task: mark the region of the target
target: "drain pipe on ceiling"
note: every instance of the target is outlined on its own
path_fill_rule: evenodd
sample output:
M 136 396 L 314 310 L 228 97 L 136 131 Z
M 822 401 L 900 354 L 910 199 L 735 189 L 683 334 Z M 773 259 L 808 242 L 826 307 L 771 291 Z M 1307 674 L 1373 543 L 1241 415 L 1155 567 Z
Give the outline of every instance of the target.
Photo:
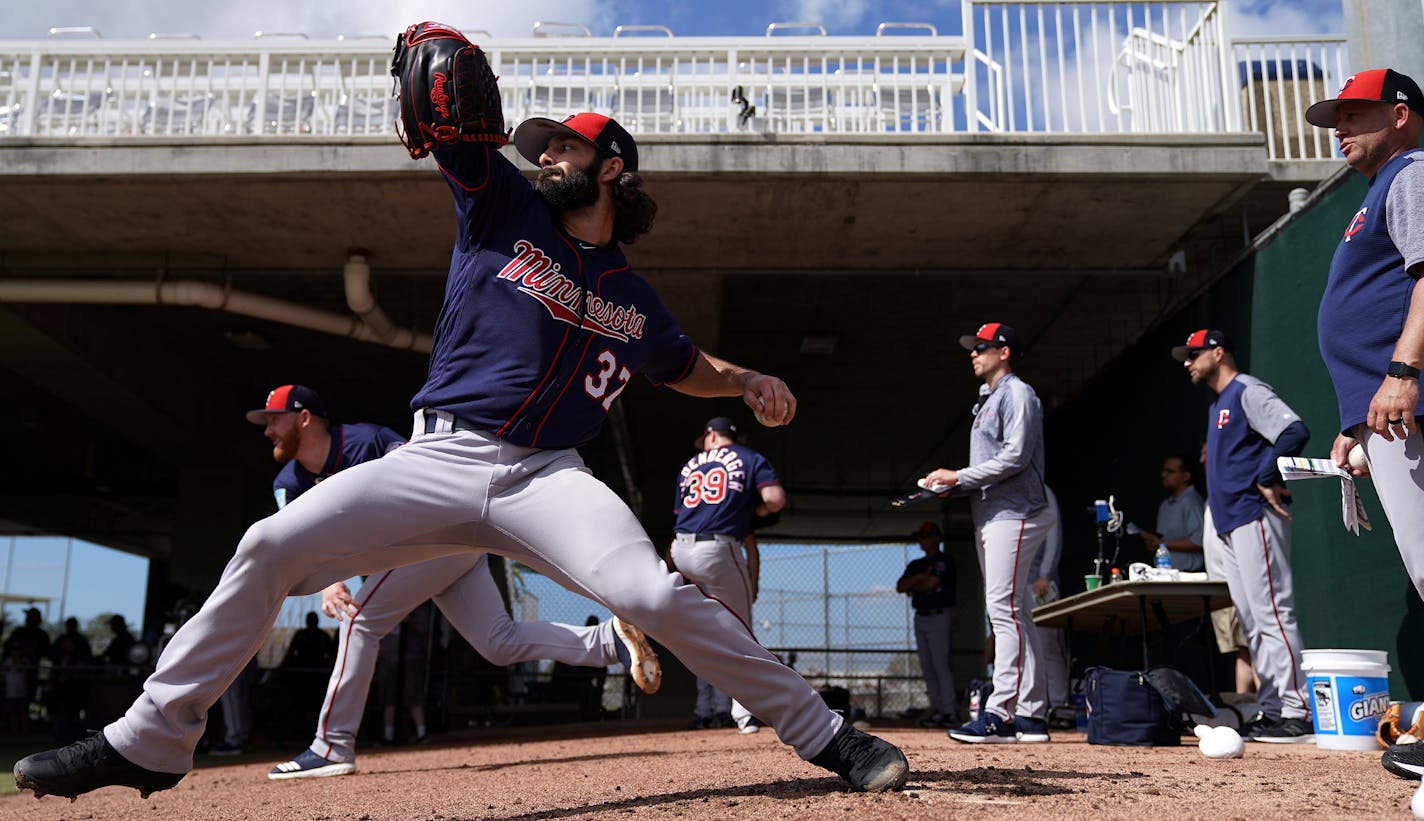
M 371 269 L 364 250 L 352 249 L 343 270 L 347 306 L 388 346 L 404 349 L 411 349 L 415 347 L 417 335 L 409 329 L 398 327 L 377 303 L 370 286 Z M 423 352 L 430 353 L 430 338 L 425 336 Z
M 380 328 L 360 319 L 247 292 L 234 291 L 212 283 L 182 280 L 151 283 L 96 280 L 0 280 L 0 302 L 35 303 L 173 305 L 209 308 L 377 344 L 429 354 L 432 343 L 430 336 L 394 326 L 372 299 L 360 303 L 369 316 L 375 316 L 386 325 Z M 365 268 L 365 283 L 369 286 L 369 267 Z M 348 278 L 348 297 L 351 293 L 351 283 Z

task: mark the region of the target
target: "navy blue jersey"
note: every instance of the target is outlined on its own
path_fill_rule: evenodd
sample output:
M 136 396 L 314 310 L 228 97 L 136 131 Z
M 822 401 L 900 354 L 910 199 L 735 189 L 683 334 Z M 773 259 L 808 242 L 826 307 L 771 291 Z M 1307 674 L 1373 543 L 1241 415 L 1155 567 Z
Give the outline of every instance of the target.
M 680 473 L 674 510 L 675 518 L 674 531 L 680 533 L 722 534 L 742 538 L 750 532 L 755 509 L 761 500 L 760 492 L 762 488 L 779 484 L 779 479 L 769 462 L 760 453 L 741 445 L 733 444 L 704 451 L 688 461 Z
M 439 408 L 512 443 L 526 447 L 561 448 L 578 446 L 592 439 L 633 374 L 642 372 L 654 385 L 679 381 L 690 373 L 698 353 L 650 285 L 632 271 L 617 243 L 595 247 L 571 237 L 518 170 L 496 151 L 482 144 L 462 143 L 438 148 L 435 155 L 454 198 L 458 230 L 441 311 L 436 325 L 427 382 L 412 400 L 412 409 Z
M 941 551 L 912 560 L 907 566 L 901 578 L 927 571 L 939 579 L 939 585 L 934 591 L 916 592 L 911 595 L 911 607 L 917 611 L 955 607 L 956 601 L 956 581 L 955 568 L 951 559 Z
M 1263 381 L 1246 374 L 1238 374 L 1222 391 L 1211 407 L 1207 435 L 1207 457 L 1206 468 L 1213 525 L 1218 534 L 1225 534 L 1264 515 L 1269 505 L 1257 487 L 1257 479 L 1275 464 L 1276 455 L 1272 445 L 1283 430 L 1301 419 Z
M 312 473 L 294 459 L 283 467 L 273 482 L 274 493 L 279 509 L 283 507 L 324 479 L 344 469 L 382 456 L 405 443 L 406 439 L 394 430 L 374 424 L 333 425 L 330 430 L 332 441 L 326 461 L 319 473 Z
M 1317 326 L 1320 350 L 1334 384 L 1339 406 L 1341 432 L 1366 421 L 1369 403 L 1381 385 L 1404 324 L 1415 281 L 1406 270 L 1406 262 L 1390 232 L 1389 191 L 1396 176 L 1413 163 L 1424 160 L 1424 152 L 1411 151 L 1389 160 L 1374 176 L 1362 206 L 1348 224 L 1332 259 L 1327 284 L 1320 304 Z M 1415 415 L 1424 415 L 1423 395 Z

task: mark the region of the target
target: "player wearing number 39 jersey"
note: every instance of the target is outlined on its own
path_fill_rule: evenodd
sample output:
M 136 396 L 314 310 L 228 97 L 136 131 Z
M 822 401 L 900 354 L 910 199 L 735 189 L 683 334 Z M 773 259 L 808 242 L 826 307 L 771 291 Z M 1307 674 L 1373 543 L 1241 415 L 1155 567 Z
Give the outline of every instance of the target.
M 414 434 L 406 447 L 333 475 L 276 514 L 249 527 L 209 601 L 174 636 L 135 704 L 99 736 L 22 759 L 15 767 L 17 785 L 43 793 L 72 796 L 114 783 L 147 792 L 173 787 L 190 768 L 206 711 L 260 647 L 286 595 L 317 592 L 338 579 L 483 549 L 515 559 L 643 628 L 698 674 L 741 701 L 805 759 L 839 774 L 858 790 L 898 790 L 908 778 L 908 763 L 898 748 L 845 724 L 802 678 L 759 645 L 739 615 L 670 572 L 635 516 L 615 493 L 592 475 L 574 448 L 595 437 L 615 399 L 636 372 L 695 397 L 740 396 L 764 425 L 785 425 L 795 416 L 795 398 L 783 381 L 706 355 L 686 339 L 650 285 L 633 273 L 619 246 L 650 230 L 655 206 L 642 188 L 636 142 L 615 120 L 583 112 L 560 122 L 538 118 L 523 121 L 513 136 L 520 154 L 540 167 L 533 188 L 491 142 L 442 142 L 433 153 L 454 198 L 455 242 L 425 385 L 415 397 Z M 401 94 L 430 95 L 434 80 L 403 87 Z
M 785 506 L 786 496 L 772 467 L 761 454 L 735 442 L 736 426 L 729 417 L 718 417 L 709 421 L 694 445 L 701 451 L 689 460 L 679 474 L 675 504 L 675 539 L 670 553 L 677 570 L 709 596 L 725 604 L 750 628 L 752 603 L 756 597 L 757 553 L 754 543 L 746 543 L 754 515 L 776 513 Z M 751 712 L 699 676 L 694 728 L 736 725 L 744 734 L 757 731 Z

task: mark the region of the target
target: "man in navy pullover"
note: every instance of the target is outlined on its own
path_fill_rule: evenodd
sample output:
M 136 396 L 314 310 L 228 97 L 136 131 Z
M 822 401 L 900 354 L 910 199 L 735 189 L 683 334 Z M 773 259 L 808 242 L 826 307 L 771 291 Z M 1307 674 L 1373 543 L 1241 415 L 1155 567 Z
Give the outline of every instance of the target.
M 1249 740 L 1282 743 L 1311 742 L 1314 738 L 1301 662 L 1302 643 L 1296 620 L 1291 566 L 1290 495 L 1276 467 L 1278 457 L 1299 455 L 1310 436 L 1299 416 L 1279 398 L 1268 384 L 1237 369 L 1232 342 L 1222 330 L 1202 329 L 1191 334 L 1184 345 L 1174 347 L 1171 354 L 1185 366 L 1194 384 L 1204 384 L 1218 394 L 1208 416 L 1206 465 L 1212 526 L 1224 544 L 1223 557 L 1230 594 L 1247 635 L 1260 685 L 1258 696 L 1263 714 L 1245 734 Z

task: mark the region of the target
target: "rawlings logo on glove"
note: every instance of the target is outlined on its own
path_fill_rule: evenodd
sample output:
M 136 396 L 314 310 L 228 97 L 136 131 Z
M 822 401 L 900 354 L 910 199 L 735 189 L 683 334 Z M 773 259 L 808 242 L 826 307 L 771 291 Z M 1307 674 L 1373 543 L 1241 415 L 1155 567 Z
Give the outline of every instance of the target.
M 399 137 L 413 159 L 423 157 L 439 144 L 466 141 L 491 143 L 497 147 L 508 143 L 497 80 L 483 52 L 453 27 L 434 22 L 424 22 L 411 26 L 396 39 L 390 71 L 396 79 L 396 93 L 400 103 Z

